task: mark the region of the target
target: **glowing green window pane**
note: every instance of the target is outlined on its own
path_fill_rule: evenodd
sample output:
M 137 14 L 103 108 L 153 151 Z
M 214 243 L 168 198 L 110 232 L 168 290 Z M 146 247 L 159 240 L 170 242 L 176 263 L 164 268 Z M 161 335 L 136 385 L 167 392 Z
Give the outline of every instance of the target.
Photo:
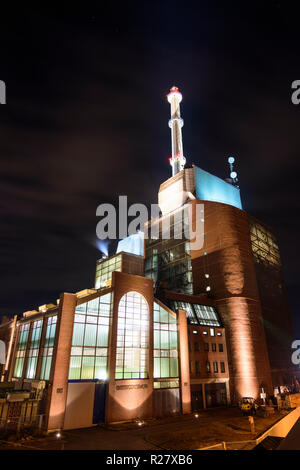
M 154 358 L 154 376 L 155 378 L 159 378 L 160 376 L 160 358 Z
M 161 349 L 168 349 L 169 347 L 169 335 L 168 331 L 162 331 L 160 332 L 161 336 Z
M 160 331 L 156 330 L 154 330 L 154 348 L 156 349 L 160 349 Z
M 80 379 L 81 364 L 82 358 L 77 356 L 75 357 L 71 357 L 70 360 L 69 379 Z
M 106 380 L 107 376 L 107 371 L 106 373 L 107 367 L 107 357 L 96 357 L 95 364 L 95 368 L 94 377 L 97 378 L 95 379 Z
M 169 377 L 170 375 L 170 362 L 169 358 L 161 358 L 161 377 Z
M 96 344 L 97 325 L 90 324 L 86 324 L 85 334 L 84 343 L 85 346 L 95 346 Z
M 178 377 L 178 359 L 176 358 L 170 358 L 170 377 Z
M 93 379 L 94 377 L 94 371 L 95 357 L 83 357 L 82 360 L 82 366 L 81 379 Z
M 72 343 L 74 345 L 82 346 L 83 345 L 84 327 L 86 325 L 82 324 L 74 324 L 73 334 Z
M 24 360 L 24 358 L 17 358 L 15 364 L 14 373 L 14 377 L 21 377 L 22 375 Z
M 177 331 L 171 331 L 169 332 L 170 342 L 170 349 L 177 349 Z
M 97 341 L 97 346 L 102 347 L 107 347 L 108 345 L 108 340 L 109 328 L 108 326 L 100 325 L 98 326 Z

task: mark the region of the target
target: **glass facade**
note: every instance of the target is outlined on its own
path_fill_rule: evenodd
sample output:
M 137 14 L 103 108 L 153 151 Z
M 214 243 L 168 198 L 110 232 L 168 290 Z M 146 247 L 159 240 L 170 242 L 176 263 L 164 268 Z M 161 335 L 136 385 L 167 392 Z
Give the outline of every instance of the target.
M 173 300 L 169 301 L 171 309 L 175 311 L 179 309 L 186 310 L 187 318 L 189 324 L 192 324 L 204 326 L 214 326 L 221 327 L 221 324 L 216 308 L 214 307 L 198 304 L 188 302 Z
M 118 311 L 117 349 L 116 350 L 116 362 L 115 379 L 148 378 L 148 373 L 149 336 L 149 312 L 147 304 L 144 298 L 137 292 L 131 291 L 124 295 L 119 302 Z
M 96 267 L 95 288 L 97 289 L 104 288 L 109 286 L 109 281 L 111 281 L 113 271 L 121 271 L 121 255 L 117 255 L 106 260 L 101 261 L 97 263 Z
M 40 377 L 41 380 L 49 380 L 51 364 L 52 363 L 53 349 L 55 337 L 57 320 L 57 316 L 55 315 L 47 318 L 47 325 L 45 338 L 43 350 L 42 355 L 42 361 Z
M 267 266 L 280 267 L 281 265 L 279 249 L 276 239 L 273 233 L 264 226 L 253 219 L 249 218 L 250 235 L 253 255 L 257 263 L 261 263 Z
M 17 347 L 15 364 L 13 376 L 17 378 L 23 377 L 22 376 L 24 363 L 29 333 L 30 325 L 29 323 L 20 326 L 19 334 L 19 338 Z
M 107 364 L 108 350 L 109 332 L 111 321 L 111 292 L 102 296 L 81 304 L 76 307 L 75 313 L 72 342 L 69 372 L 69 380 L 95 379 L 104 380 L 107 378 Z
M 146 240 L 145 276 L 153 279 L 156 287 L 161 282 L 166 282 L 169 290 L 189 294 L 193 294 L 192 273 L 192 268 L 190 254 L 190 244 L 185 235 L 188 230 L 188 215 L 186 211 L 181 211 L 180 215 L 171 215 L 151 224 L 157 224 L 157 237 L 150 233 L 151 227 L 149 223 L 148 230 L 149 235 L 153 237 Z M 169 222 L 165 225 L 170 227 L 170 231 L 164 231 L 163 220 Z
M 25 377 L 29 379 L 34 379 L 36 374 L 36 370 L 39 350 L 40 346 L 40 342 L 43 322 L 42 320 L 34 321 L 32 325 L 31 336 L 28 355 L 27 365 Z
M 178 380 L 162 381 L 155 381 L 154 384 L 154 389 L 158 389 L 175 388 L 179 388 L 179 378 Z
M 154 358 L 154 379 L 171 378 L 178 378 L 179 374 L 178 363 L 178 344 L 177 321 L 176 315 L 170 313 L 156 302 L 154 302 L 154 352 L 153 350 Z M 178 386 L 178 381 L 170 381 L 171 386 Z M 161 388 L 161 385 L 155 385 L 155 388 Z

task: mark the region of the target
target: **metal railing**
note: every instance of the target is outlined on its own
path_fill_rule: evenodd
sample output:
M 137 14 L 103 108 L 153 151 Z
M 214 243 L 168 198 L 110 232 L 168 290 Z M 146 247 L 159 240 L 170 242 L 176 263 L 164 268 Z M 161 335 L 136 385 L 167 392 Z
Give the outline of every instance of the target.
M 40 415 L 28 416 L 17 416 L 11 417 L 7 416 L 4 418 L 0 418 L 0 431 L 19 431 L 25 428 L 32 428 L 42 430 L 44 422 L 45 414 L 38 414 Z
M 253 440 L 240 441 L 236 441 L 226 442 L 224 441 L 220 443 L 209 446 L 203 447 L 197 450 L 250 450 L 254 448 L 257 444 L 257 439 L 253 439 Z

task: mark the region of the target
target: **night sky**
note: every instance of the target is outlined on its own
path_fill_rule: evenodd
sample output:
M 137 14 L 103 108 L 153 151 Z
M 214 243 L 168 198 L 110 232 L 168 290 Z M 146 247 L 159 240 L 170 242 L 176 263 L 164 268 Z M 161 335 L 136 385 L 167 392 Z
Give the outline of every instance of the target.
M 7 85 L 7 105 L 0 105 L 0 237 L 1 282 L 0 314 L 18 314 L 56 300 L 62 291 L 73 292 L 93 286 L 96 260 L 101 256 L 96 244 L 96 207 L 103 202 L 115 202 L 118 195 L 128 195 L 128 202 L 156 203 L 159 184 L 172 175 L 168 160 L 171 153 L 170 131 L 168 127 L 169 109 L 165 96 L 171 86 L 177 85 L 184 95 L 181 109 L 184 120 L 183 137 L 184 153 L 188 161 L 223 178 L 228 176 L 227 156 L 236 156 L 243 205 L 246 210 L 274 228 L 278 237 L 296 333 L 295 337 L 300 337 L 299 291 L 299 255 L 300 107 L 291 103 L 291 82 L 300 78 L 299 43 L 300 16 L 293 3 L 285 1 L 243 2 L 184 1 L 140 2 L 86 2 L 79 7 L 69 1 L 68 7 L 43 6 L 5 11 L 1 5 L 0 32 L 0 77 Z

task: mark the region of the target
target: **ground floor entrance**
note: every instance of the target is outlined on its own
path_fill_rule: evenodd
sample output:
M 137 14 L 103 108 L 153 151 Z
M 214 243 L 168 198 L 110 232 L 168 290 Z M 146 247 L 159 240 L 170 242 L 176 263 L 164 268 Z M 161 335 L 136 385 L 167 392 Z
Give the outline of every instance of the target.
M 106 391 L 107 387 L 107 383 L 94 380 L 87 380 L 75 381 L 68 381 L 68 388 L 64 424 L 64 429 L 74 429 L 84 427 L 88 427 L 105 421 Z
M 224 383 L 210 383 L 205 385 L 206 407 L 226 406 L 227 402 L 226 393 L 226 384 Z
M 227 405 L 227 400 L 226 383 L 225 382 L 221 383 L 207 383 L 191 384 L 191 402 L 192 410 L 195 411 L 200 410 L 204 408 L 208 408 Z
M 179 388 L 170 388 L 166 389 L 154 390 L 154 416 L 158 418 L 158 417 L 162 417 L 178 413 L 181 411 L 180 396 Z

